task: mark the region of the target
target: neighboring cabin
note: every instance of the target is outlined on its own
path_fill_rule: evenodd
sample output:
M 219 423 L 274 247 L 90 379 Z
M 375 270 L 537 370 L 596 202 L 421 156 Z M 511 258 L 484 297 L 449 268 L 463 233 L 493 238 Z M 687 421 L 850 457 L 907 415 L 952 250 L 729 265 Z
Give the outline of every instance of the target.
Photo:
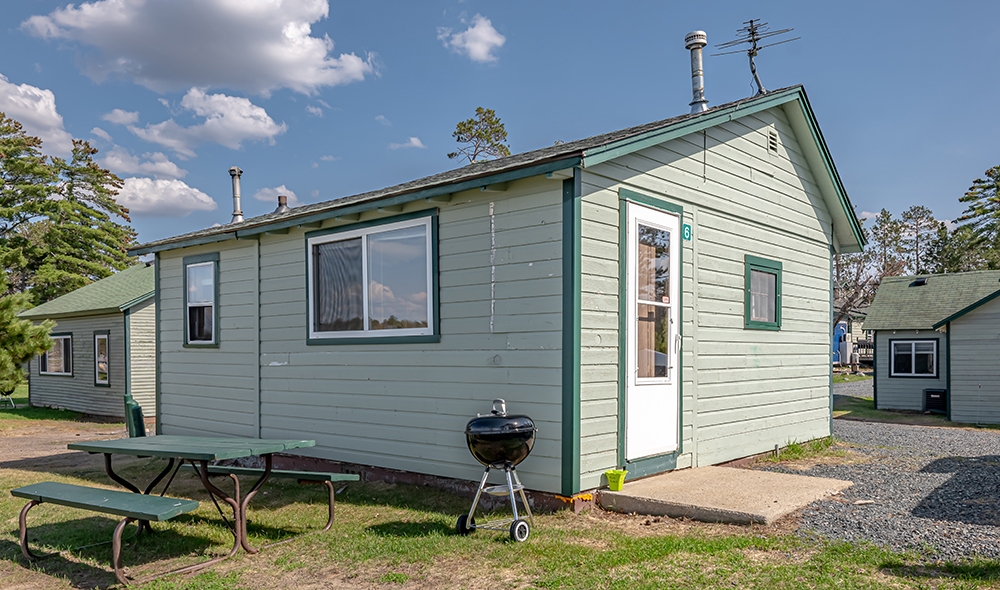
M 97 415 L 124 418 L 123 396 L 129 392 L 150 416 L 155 408 L 155 307 L 154 303 L 155 269 L 150 265 L 141 263 L 22 313 L 19 317 L 39 322 L 48 318 L 57 322 L 50 335 L 55 345 L 47 353 L 32 359 L 29 364 L 30 383 L 29 396 L 31 405 L 60 408 Z
M 802 87 L 797 86 L 719 106 L 708 110 L 465 167 L 373 192 L 322 202 L 146 244 L 132 252 L 157 254 L 158 431 L 167 434 L 316 438 L 317 446 L 302 452 L 331 461 L 463 479 L 478 479 L 482 471 L 465 446 L 465 422 L 503 397 L 511 411 L 531 415 L 539 429 L 534 451 L 518 470 L 527 488 L 568 495 L 600 486 L 608 468 L 625 467 L 634 476 L 723 462 L 831 434 L 831 254 L 861 251 L 864 239 Z
M 864 323 L 864 329 L 874 331 L 875 407 L 879 409 L 936 410 L 945 413 L 951 421 L 970 423 L 1000 423 L 1000 365 L 996 362 L 1000 347 L 1000 301 L 994 301 L 1000 294 L 1000 271 L 977 271 L 953 274 L 884 278 Z M 927 390 L 933 396 L 942 391 L 944 398 L 932 396 L 928 407 Z M 938 400 L 941 408 L 934 407 Z

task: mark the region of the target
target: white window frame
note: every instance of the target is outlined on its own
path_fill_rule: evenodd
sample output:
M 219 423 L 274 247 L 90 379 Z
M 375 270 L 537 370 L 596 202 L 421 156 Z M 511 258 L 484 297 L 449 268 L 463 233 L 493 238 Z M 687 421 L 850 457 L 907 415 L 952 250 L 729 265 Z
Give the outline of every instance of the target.
M 58 345 L 62 345 L 64 360 L 63 365 L 65 370 L 67 363 L 69 371 L 57 372 L 48 370 L 48 351 L 44 352 L 39 358 L 39 373 L 42 375 L 48 375 L 73 376 L 72 334 L 54 334 L 49 336 L 53 342 L 53 348 Z M 68 340 L 68 348 L 66 344 L 62 344 Z M 69 355 L 65 354 L 68 349 Z M 44 366 L 45 370 L 41 370 Z
M 110 341 L 109 334 L 94 334 L 94 381 L 95 385 L 110 385 Z M 100 373 L 99 366 L 99 357 L 98 353 L 99 349 L 99 342 L 102 338 L 105 342 L 105 349 L 107 356 L 106 379 L 102 380 L 99 377 Z
M 436 319 L 435 314 L 437 293 L 435 293 L 433 276 L 434 264 L 434 249 L 432 228 L 433 216 L 422 216 L 414 219 L 370 226 L 354 230 L 347 230 L 307 238 L 308 306 L 308 339 L 370 339 L 415 336 L 427 336 L 435 334 Z M 421 226 L 425 228 L 426 258 L 427 326 L 422 328 L 370 330 L 369 322 L 368 236 L 408 228 Z M 315 331 L 316 304 L 314 290 L 315 273 L 313 256 L 314 246 L 327 243 L 355 239 L 361 237 L 363 297 L 363 330 L 325 331 Z
M 920 340 L 922 339 L 908 340 L 900 340 L 894 339 L 889 341 L 890 373 L 891 377 L 937 378 L 938 374 L 938 340 L 934 339 Z M 916 366 L 916 344 L 926 344 L 929 343 L 933 345 L 932 373 L 918 373 L 912 372 Z M 911 348 L 910 352 L 911 362 L 911 373 L 901 373 L 896 371 L 895 366 L 895 358 L 896 360 L 895 347 L 897 344 L 909 344 Z
M 217 261 L 204 261 L 206 262 L 191 263 L 184 265 L 185 281 L 187 285 L 189 269 L 197 267 L 209 267 L 212 271 L 213 280 L 212 293 L 213 299 L 210 301 L 203 301 L 193 302 L 188 299 L 188 292 L 184 293 L 185 301 L 185 317 L 187 337 L 187 344 L 203 345 L 208 344 L 216 344 L 216 329 L 217 331 L 215 308 L 217 304 L 215 300 L 219 287 L 216 283 L 218 275 L 216 268 Z M 190 309 L 193 307 L 210 307 L 212 320 L 210 338 L 206 340 L 195 340 L 190 333 Z

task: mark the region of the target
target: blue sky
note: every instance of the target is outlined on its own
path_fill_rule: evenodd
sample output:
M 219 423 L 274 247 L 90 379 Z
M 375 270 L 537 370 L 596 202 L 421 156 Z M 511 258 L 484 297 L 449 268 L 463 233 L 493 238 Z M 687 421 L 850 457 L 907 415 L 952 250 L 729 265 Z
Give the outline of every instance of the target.
M 64 155 L 71 137 L 87 139 L 100 150 L 97 160 L 127 181 L 120 200 L 130 207 L 142 243 L 229 221 L 231 213 L 230 165 L 242 167 L 243 210 L 247 218 L 274 210 L 277 193 L 294 195 L 293 204 L 314 203 L 392 185 L 459 166 L 444 155 L 457 147 L 451 135 L 456 122 L 472 116 L 477 105 L 495 109 L 505 124 L 514 153 L 683 114 L 691 101 L 689 56 L 682 41 L 689 30 L 707 31 L 706 96 L 714 106 L 753 94 L 745 55 L 710 57 L 715 45 L 734 39 L 744 20 L 761 18 L 776 28 L 793 27 L 802 40 L 763 50 L 756 63 L 766 89 L 804 84 L 850 197 L 860 213 L 887 208 L 897 215 L 914 203 L 929 206 L 940 219 L 955 219 L 965 208 L 957 201 L 976 177 L 1000 162 L 996 110 L 1000 4 L 993 2 L 910 3 L 906 2 L 519 2 L 449 1 L 329 3 L 325 0 L 105 0 L 75 5 L 45 0 L 35 0 L 4 5 L 6 28 L 0 38 L 0 110 L 21 121 L 30 133 L 43 137 L 46 153 Z

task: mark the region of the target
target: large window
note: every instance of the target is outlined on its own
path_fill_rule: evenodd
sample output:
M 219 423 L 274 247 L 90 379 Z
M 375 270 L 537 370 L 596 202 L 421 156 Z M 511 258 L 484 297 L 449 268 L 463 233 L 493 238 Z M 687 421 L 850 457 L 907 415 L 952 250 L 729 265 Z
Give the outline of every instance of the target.
M 910 341 L 890 340 L 891 376 L 896 377 L 937 377 L 937 340 L 916 340 Z
M 307 241 L 310 289 L 309 314 L 309 338 L 316 343 L 326 343 L 331 339 L 350 339 L 388 337 L 427 339 L 435 336 L 434 217 L 425 216 L 351 230 L 312 233 Z
M 50 334 L 53 345 L 48 351 L 40 356 L 40 373 L 51 375 L 72 375 L 72 334 L 67 333 L 65 334 Z
M 110 386 L 109 361 L 109 331 L 100 331 L 94 334 L 95 383 L 98 386 Z
M 218 253 L 209 254 L 184 258 L 185 322 L 185 346 L 216 346 L 218 342 L 218 291 L 219 268 Z
M 774 261 L 749 255 L 745 255 L 745 328 L 751 329 L 780 330 L 781 322 L 781 262 Z

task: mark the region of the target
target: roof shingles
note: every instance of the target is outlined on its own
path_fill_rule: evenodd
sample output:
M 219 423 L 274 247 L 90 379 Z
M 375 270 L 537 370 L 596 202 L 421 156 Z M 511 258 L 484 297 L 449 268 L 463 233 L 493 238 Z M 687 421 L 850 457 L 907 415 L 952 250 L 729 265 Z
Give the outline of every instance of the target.
M 1000 292 L 1000 271 L 976 271 L 950 274 L 897 277 L 887 277 L 883 279 L 863 326 L 867 330 L 930 330 L 947 318 Z M 926 285 L 916 285 L 917 278 L 926 278 Z
M 83 287 L 31 309 L 20 313 L 19 317 L 35 320 L 121 311 L 124 305 L 137 303 L 153 295 L 155 287 L 155 271 L 152 265 L 141 263 Z

